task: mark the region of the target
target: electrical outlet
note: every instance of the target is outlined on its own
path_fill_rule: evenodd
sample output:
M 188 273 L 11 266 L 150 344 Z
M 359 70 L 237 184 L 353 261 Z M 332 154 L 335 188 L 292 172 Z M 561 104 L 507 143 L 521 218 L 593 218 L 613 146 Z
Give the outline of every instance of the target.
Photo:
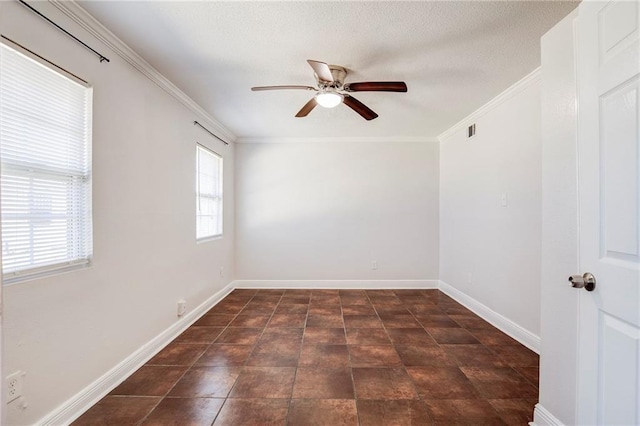
M 224 267 L 221 266 L 219 272 L 220 277 L 224 277 Z
M 377 270 L 378 268 L 378 262 L 374 260 L 371 263 L 371 269 L 373 270 Z
M 177 315 L 178 317 L 182 317 L 185 314 L 186 310 L 186 302 L 184 299 L 177 301 Z
M 6 377 L 6 385 L 5 390 L 6 398 L 6 402 L 9 403 L 13 401 L 22 396 L 22 387 L 23 371 L 18 371 Z

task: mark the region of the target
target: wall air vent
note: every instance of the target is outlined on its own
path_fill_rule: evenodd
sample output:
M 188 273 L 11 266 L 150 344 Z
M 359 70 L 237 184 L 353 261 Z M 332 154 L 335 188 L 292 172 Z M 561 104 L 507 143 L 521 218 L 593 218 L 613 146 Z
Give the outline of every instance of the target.
M 472 138 L 476 133 L 476 124 L 474 123 L 468 127 L 468 138 Z

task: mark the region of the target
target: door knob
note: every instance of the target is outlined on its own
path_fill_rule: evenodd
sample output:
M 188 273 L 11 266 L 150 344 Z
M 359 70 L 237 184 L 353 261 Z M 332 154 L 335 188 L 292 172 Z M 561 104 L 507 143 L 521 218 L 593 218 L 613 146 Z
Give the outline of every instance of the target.
M 588 291 L 593 291 L 596 286 L 596 280 L 593 274 L 587 272 L 582 275 L 573 275 L 568 278 L 568 280 L 573 288 L 583 288 Z

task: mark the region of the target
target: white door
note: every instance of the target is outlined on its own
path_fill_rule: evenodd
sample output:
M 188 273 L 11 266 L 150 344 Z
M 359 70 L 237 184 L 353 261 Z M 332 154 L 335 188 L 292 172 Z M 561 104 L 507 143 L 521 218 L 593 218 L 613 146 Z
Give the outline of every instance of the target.
M 591 293 L 580 288 L 580 307 L 578 352 L 578 408 L 577 417 L 579 425 L 640 425 L 640 155 L 639 145 L 640 131 L 640 48 L 639 39 L 640 1 L 622 1 L 600 2 L 584 1 L 579 7 L 577 70 L 578 93 L 579 223 L 579 254 L 581 271 L 569 272 L 592 273 L 596 280 L 596 288 Z

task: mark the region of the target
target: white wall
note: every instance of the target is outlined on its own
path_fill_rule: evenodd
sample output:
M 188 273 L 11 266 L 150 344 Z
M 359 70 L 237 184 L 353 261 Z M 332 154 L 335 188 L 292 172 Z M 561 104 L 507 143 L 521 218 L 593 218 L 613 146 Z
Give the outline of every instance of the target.
M 193 309 L 232 280 L 234 227 L 233 218 L 233 146 L 226 147 L 193 125 L 193 120 L 203 120 L 47 3 L 39 2 L 37 8 L 109 57 L 111 62 L 101 64 L 95 56 L 16 2 L 0 4 L 0 24 L 3 34 L 89 81 L 94 86 L 93 145 L 93 186 L 94 260 L 90 268 L 4 287 L 3 348 L 4 375 L 20 369 L 26 373 L 23 392 L 29 408 L 21 409 L 16 403 L 8 406 L 7 424 L 32 424 L 95 380 L 176 321 L 176 301 L 185 297 L 188 309 Z M 195 243 L 195 141 L 208 146 L 225 157 L 225 226 L 223 239 L 199 244 Z M 219 266 L 225 266 L 227 277 L 220 278 Z
M 542 261 L 541 294 L 542 298 L 541 327 L 540 398 L 541 406 L 564 424 L 575 424 L 576 396 L 577 328 L 579 292 L 567 285 L 567 276 L 578 272 L 577 185 L 577 129 L 576 88 L 574 62 L 574 21 L 578 18 L 575 10 L 542 37 L 542 184 Z M 537 409 L 536 424 L 544 424 Z
M 440 279 L 535 335 L 539 335 L 540 310 L 541 154 L 540 127 L 540 83 L 534 72 L 472 116 L 469 121 L 441 135 L 440 172 Z M 467 125 L 476 123 L 476 136 L 467 140 Z M 502 207 L 501 194 L 506 194 L 508 206 Z
M 236 274 L 240 280 L 413 280 L 438 279 L 438 144 L 433 142 L 390 142 L 362 142 L 250 143 L 237 145 L 236 192 Z M 378 261 L 378 270 L 371 270 L 372 260 Z

